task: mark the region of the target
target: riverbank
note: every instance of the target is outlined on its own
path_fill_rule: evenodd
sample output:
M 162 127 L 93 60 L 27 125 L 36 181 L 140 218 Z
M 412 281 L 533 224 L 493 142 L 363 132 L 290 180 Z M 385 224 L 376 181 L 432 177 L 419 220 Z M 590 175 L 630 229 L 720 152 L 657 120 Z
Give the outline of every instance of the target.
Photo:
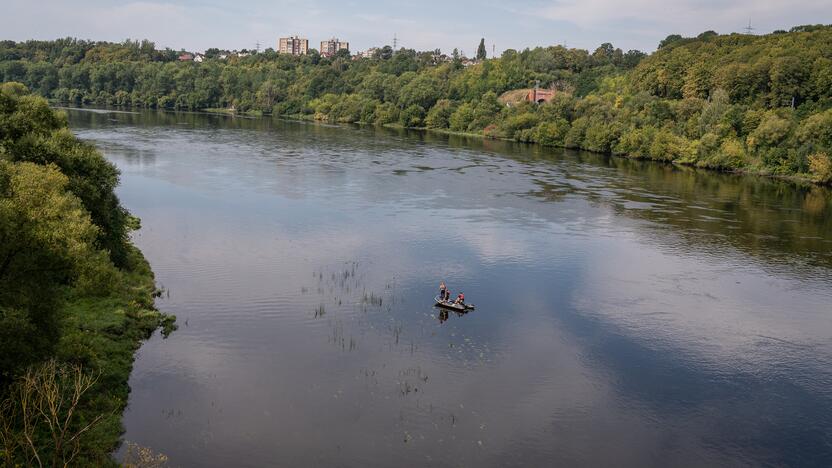
M 154 307 L 154 298 L 161 293 L 156 287 L 153 273 L 147 261 L 138 249 L 131 245 L 128 255 L 128 266 L 122 270 L 121 281 L 108 296 L 100 297 L 79 294 L 73 290 L 69 291 L 62 311 L 63 333 L 58 345 L 56 358 L 60 362 L 78 364 L 99 377 L 95 386 L 89 391 L 87 403 L 81 407 L 78 416 L 81 421 L 88 421 L 103 414 L 102 422 L 94 427 L 82 446 L 79 462 L 99 466 L 117 466 L 111 455 L 118 446 L 123 432 L 122 414 L 127 404 L 130 389 L 128 383 L 136 351 L 158 328 L 166 338 L 176 327 L 175 316 L 164 314 Z
M 764 168 L 751 167 L 732 169 L 708 166 L 686 161 L 651 158 L 651 157 L 596 151 L 592 149 L 579 147 L 570 147 L 563 145 L 548 145 L 543 143 L 519 141 L 515 139 L 479 133 L 454 131 L 449 129 L 422 127 L 408 127 L 394 123 L 379 125 L 363 122 L 346 123 L 332 122 L 325 120 L 315 119 L 313 115 L 305 114 L 295 114 L 291 115 L 275 116 L 284 119 L 325 123 L 331 125 L 354 125 L 362 127 L 380 127 L 401 130 L 420 131 L 443 135 L 502 141 L 526 145 L 533 145 L 543 147 L 569 149 L 584 151 L 619 158 L 648 161 L 658 163 L 699 169 L 728 174 L 738 174 L 746 176 L 763 177 L 791 182 L 796 184 L 803 185 L 832 186 L 832 181 L 820 181 L 813 178 L 811 174 L 777 174 Z
M 317 122 L 329 125 L 368 127 L 378 127 L 398 130 L 419 131 L 442 135 L 502 141 L 526 145 L 533 145 L 550 148 L 557 148 L 579 150 L 619 158 L 647 161 L 683 167 L 702 169 L 715 172 L 767 178 L 791 182 L 799 185 L 832 186 L 832 180 L 826 181 L 818 180 L 810 174 L 806 173 L 787 174 L 775 173 L 768 169 L 751 166 L 740 168 L 712 167 L 707 165 L 699 164 L 695 161 L 676 160 L 610 152 L 600 152 L 590 148 L 574 147 L 563 145 L 552 145 L 538 142 L 522 141 L 512 138 L 473 132 L 464 132 L 441 128 L 419 127 L 410 127 L 395 123 L 379 124 L 364 122 L 332 122 L 317 118 L 312 114 L 290 114 L 280 115 L 257 111 L 239 112 L 226 108 L 204 108 L 196 112 L 229 116 L 240 116 L 248 118 L 275 118 L 307 122 Z M 166 112 L 180 112 L 172 109 L 157 109 Z M 131 106 L 124 107 L 133 109 Z
M 175 317 L 161 313 L 153 307 L 157 292 L 152 270 L 140 251 L 132 244 L 129 233 L 139 227 L 139 221 L 122 206 L 115 192 L 121 172 L 92 145 L 77 138 L 69 129 L 66 114 L 51 109 L 45 99 L 33 95 L 19 83 L 0 84 L 0 136 L 0 239 L 0 349 L 0 464 L 4 466 L 99 466 L 116 465 L 111 456 L 123 431 L 121 420 L 130 390 L 128 384 L 136 349 L 160 327 L 167 336 L 175 327 Z

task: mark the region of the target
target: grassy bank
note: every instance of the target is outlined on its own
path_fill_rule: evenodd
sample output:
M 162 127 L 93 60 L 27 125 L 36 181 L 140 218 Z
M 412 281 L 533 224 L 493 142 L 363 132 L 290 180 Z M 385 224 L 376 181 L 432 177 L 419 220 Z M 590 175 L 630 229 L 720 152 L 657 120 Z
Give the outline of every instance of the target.
M 135 350 L 158 329 L 166 336 L 175 329 L 175 317 L 161 313 L 154 306 L 154 297 L 158 294 L 151 269 L 139 250 L 131 245 L 127 252 L 127 263 L 107 295 L 91 295 L 76 288 L 67 289 L 59 313 L 61 336 L 56 346 L 54 357 L 42 365 L 36 365 L 15 385 L 21 385 L 30 374 L 40 376 L 38 383 L 29 385 L 28 405 L 37 409 L 28 411 L 29 424 L 33 429 L 27 438 L 25 426 L 26 412 L 22 392 L 26 385 L 11 388 L 0 414 L 0 440 L 0 464 L 7 466 L 29 466 L 40 460 L 46 465 L 67 463 L 71 466 L 120 466 L 112 457 L 123 433 L 122 414 L 128 400 L 129 390 L 128 381 L 133 365 Z M 72 395 L 74 382 L 87 377 L 92 385 L 74 403 Z M 56 394 L 57 410 L 50 414 L 50 404 L 43 405 L 39 399 Z M 58 434 L 65 433 L 57 443 L 53 426 L 59 426 Z
M 100 378 L 87 395 L 88 399 L 81 409 L 78 417 L 83 420 L 91 420 L 99 415 L 106 415 L 86 438 L 78 461 L 99 466 L 116 465 L 110 455 L 118 446 L 120 437 L 123 432 L 122 413 L 127 403 L 129 392 L 128 380 L 132 370 L 135 352 L 160 326 L 165 337 L 175 329 L 175 317 L 161 313 L 154 306 L 154 296 L 158 294 L 155 286 L 154 277 L 149 265 L 139 250 L 134 247 L 128 253 L 128 267 L 123 270 L 122 281 L 109 296 L 93 297 L 78 294 L 70 290 L 62 312 L 63 334 L 57 348 L 57 358 L 59 362 L 78 364 Z

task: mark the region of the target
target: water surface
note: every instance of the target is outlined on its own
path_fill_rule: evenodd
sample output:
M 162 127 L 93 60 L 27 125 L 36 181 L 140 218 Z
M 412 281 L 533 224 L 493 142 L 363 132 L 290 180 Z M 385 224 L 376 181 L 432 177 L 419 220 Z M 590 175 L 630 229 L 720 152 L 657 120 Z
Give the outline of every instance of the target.
M 122 171 L 121 200 L 143 223 L 135 238 L 167 292 L 156 305 L 179 318 L 180 329 L 166 341 L 156 335 L 140 349 L 132 376 L 125 439 L 167 454 L 175 466 L 744 466 L 829 466 L 832 453 L 832 200 L 826 189 L 560 150 L 409 132 L 194 114 L 71 112 L 70 125 L 83 138 L 95 142 Z M 431 306 L 440 278 L 478 307 L 467 315 L 444 314 Z

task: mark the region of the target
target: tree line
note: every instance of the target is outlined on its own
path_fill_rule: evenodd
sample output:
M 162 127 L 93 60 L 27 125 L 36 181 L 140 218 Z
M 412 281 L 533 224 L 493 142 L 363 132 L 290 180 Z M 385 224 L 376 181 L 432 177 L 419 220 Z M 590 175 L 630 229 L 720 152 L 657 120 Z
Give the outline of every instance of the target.
M 278 55 L 272 49 L 245 57 L 211 58 L 202 63 L 180 62 L 148 42 L 96 43 L 73 40 L 14 42 L 0 42 L 0 80 L 20 81 L 44 96 L 67 103 L 196 110 L 215 108 L 340 122 L 436 129 L 708 167 L 783 175 L 804 175 L 818 182 L 832 182 L 832 142 L 827 130 L 832 117 L 832 26 L 800 26 L 766 35 L 703 33 L 696 37 L 668 36 L 653 54 L 618 49 L 607 43 L 592 51 L 557 46 L 505 51 L 499 58 L 485 59 L 484 39 L 477 49 L 478 61 L 470 66 L 457 52 L 448 57 L 437 51 L 382 48 L 371 58 L 353 59 L 344 53 L 327 59 L 315 53 L 301 57 Z M 508 98 L 512 91 L 538 86 L 557 90 L 553 101 L 541 105 Z

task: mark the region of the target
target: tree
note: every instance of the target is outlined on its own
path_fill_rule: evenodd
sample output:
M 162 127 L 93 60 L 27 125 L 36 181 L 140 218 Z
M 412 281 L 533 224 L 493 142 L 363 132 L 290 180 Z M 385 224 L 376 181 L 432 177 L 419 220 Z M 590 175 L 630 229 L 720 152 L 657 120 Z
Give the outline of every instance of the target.
M 477 60 L 485 60 L 487 57 L 487 52 L 486 50 L 484 38 L 482 38 L 478 46 L 476 56 Z
M 393 49 L 388 44 L 379 49 L 375 53 L 375 57 L 382 60 L 389 60 L 393 57 L 394 53 Z
M 603 43 L 593 52 L 592 57 L 599 63 L 609 63 L 613 58 L 615 50 L 614 46 L 610 43 Z
M 669 45 L 679 41 L 683 39 L 681 35 L 676 34 L 672 34 L 670 35 L 669 35 L 659 43 L 658 48 L 659 49 L 661 49 Z
M 28 364 L 42 358 L 51 350 L 58 338 L 58 323 L 55 314 L 61 286 L 72 284 L 84 275 L 107 267 L 106 256 L 96 250 L 93 245 L 98 229 L 94 226 L 79 200 L 67 190 L 69 179 L 58 171 L 56 165 L 42 166 L 31 163 L 16 163 L 0 160 L 0 383 Z

